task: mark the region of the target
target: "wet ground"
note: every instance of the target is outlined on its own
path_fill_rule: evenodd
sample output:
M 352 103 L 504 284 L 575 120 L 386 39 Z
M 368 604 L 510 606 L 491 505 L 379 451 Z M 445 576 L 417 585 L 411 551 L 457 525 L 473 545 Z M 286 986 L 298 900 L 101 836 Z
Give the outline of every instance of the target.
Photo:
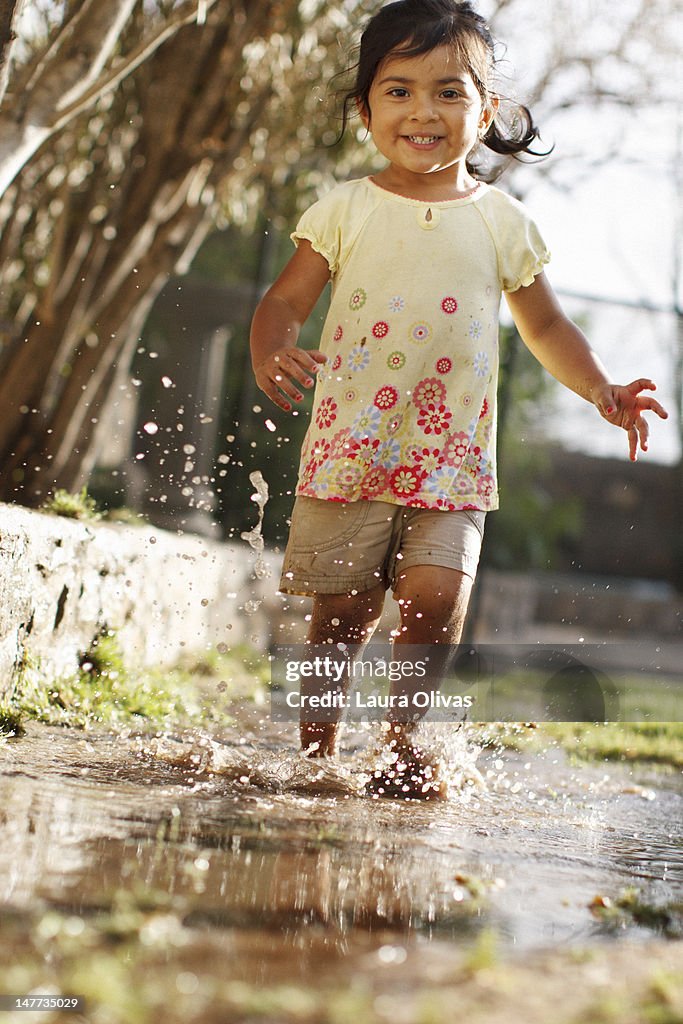
M 24 737 L 0 744 L 0 912 L 1 992 L 57 991 L 88 996 L 87 1020 L 108 1021 L 408 1021 L 429 1024 L 453 1019 L 454 998 L 472 1020 L 497 1022 L 513 1004 L 524 1005 L 525 1020 L 678 1021 L 681 970 L 680 909 L 683 890 L 683 788 L 679 774 L 613 765 L 571 767 L 558 747 L 536 756 L 475 748 L 475 732 L 437 730 L 432 738 L 451 763 L 451 798 L 444 803 L 394 802 L 362 796 L 374 738 L 362 733 L 349 736 L 339 768 L 297 756 L 294 729 L 261 722 L 252 709 L 237 728 L 213 736 L 196 730 L 175 735 L 107 734 L 31 725 Z M 637 889 L 640 912 L 618 911 L 617 900 L 628 889 Z M 0 1020 L 61 1020 L 67 1015 L 0 1014 Z

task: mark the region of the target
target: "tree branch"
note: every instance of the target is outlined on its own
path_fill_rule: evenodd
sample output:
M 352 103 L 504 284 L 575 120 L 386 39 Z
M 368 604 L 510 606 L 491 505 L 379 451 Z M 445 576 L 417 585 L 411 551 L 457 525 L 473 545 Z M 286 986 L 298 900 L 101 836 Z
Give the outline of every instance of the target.
M 9 78 L 12 46 L 16 37 L 14 29 L 22 7 L 25 0 L 0 0 L 0 103 L 5 93 Z
M 114 88 L 154 54 L 165 41 L 182 27 L 197 20 L 197 0 L 186 0 L 152 33 L 112 68 L 108 65 L 119 38 L 136 5 L 137 0 L 86 0 L 35 66 L 28 83 L 23 83 L 21 105 L 15 98 L 11 112 L 0 107 L 0 196 L 6 190 L 26 162 L 48 138 Z M 212 8 L 217 0 L 205 0 L 204 9 Z

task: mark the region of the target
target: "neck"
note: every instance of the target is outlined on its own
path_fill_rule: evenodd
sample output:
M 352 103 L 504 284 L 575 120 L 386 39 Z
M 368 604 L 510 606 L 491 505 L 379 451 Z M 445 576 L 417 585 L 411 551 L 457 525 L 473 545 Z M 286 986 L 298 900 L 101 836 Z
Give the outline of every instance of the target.
M 382 187 L 397 194 L 410 198 L 429 201 L 446 201 L 464 197 L 476 189 L 479 183 L 464 167 L 458 166 L 427 174 L 419 174 L 391 164 L 374 176 L 373 180 Z
M 431 174 L 415 174 L 398 169 L 390 165 L 382 171 L 372 176 L 372 180 L 382 188 L 407 198 L 436 202 L 464 198 L 478 188 L 480 182 L 465 171 L 456 176 L 442 177 L 439 173 Z

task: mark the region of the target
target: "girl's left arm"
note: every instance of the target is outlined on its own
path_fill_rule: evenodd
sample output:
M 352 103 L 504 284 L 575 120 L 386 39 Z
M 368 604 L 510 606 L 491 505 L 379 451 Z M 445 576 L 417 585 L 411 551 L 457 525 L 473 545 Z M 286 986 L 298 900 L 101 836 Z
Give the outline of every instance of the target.
M 656 385 L 649 379 L 641 378 L 625 386 L 611 383 L 607 371 L 581 331 L 564 313 L 555 294 L 544 273 L 540 273 L 531 285 L 506 294 L 507 302 L 520 335 L 531 352 L 546 369 L 560 382 L 594 405 L 605 419 L 627 431 L 630 459 L 635 462 L 639 442 L 642 450 L 646 452 L 649 433 L 649 426 L 642 412 L 650 410 L 665 420 L 669 415 L 655 398 L 640 394 L 644 390 L 656 390 Z

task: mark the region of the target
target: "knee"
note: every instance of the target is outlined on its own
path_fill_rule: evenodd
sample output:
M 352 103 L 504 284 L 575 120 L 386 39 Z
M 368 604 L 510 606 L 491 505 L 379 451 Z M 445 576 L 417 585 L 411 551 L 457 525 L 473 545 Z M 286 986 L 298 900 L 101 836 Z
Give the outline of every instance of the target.
M 309 637 L 319 643 L 333 643 L 341 639 L 354 642 L 363 642 L 371 637 L 380 619 L 384 597 L 384 588 L 376 588 L 370 591 L 356 595 L 322 595 L 314 600 Z
M 469 577 L 454 570 L 447 573 L 434 573 L 431 581 L 421 580 L 419 586 L 411 586 L 409 577 L 399 581 L 396 596 L 399 604 L 402 630 L 423 628 L 443 633 L 446 638 L 450 636 L 454 628 L 462 625 L 467 609 L 471 587 L 471 581 Z

